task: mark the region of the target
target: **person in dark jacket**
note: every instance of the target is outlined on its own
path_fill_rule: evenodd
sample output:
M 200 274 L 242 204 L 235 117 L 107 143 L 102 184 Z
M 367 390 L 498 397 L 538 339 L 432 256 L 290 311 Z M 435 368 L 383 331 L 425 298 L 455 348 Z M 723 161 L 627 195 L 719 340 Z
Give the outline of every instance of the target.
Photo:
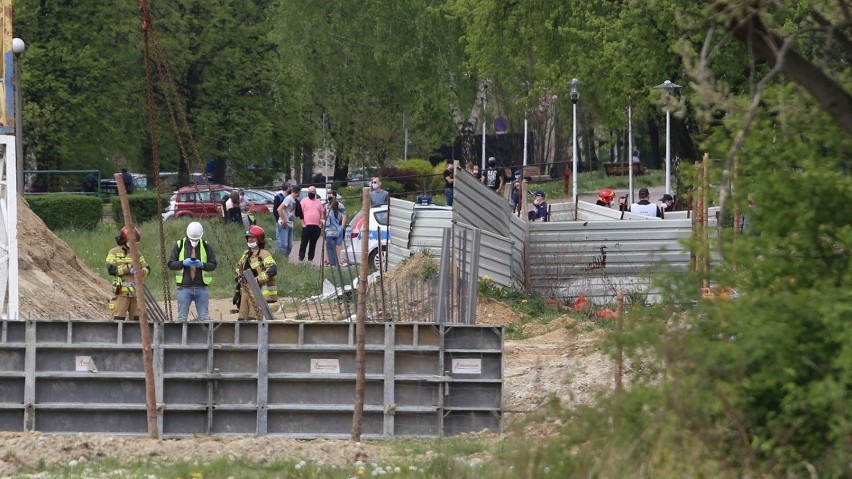
M 203 226 L 197 222 L 191 222 L 186 228 L 186 237 L 178 240 L 172 250 L 168 265 L 169 269 L 176 271 L 178 311 L 178 321 L 183 322 L 187 321 L 191 304 L 195 302 L 198 320 L 202 322 L 209 322 L 209 285 L 212 281 L 212 272 L 218 267 L 214 250 L 203 238 Z

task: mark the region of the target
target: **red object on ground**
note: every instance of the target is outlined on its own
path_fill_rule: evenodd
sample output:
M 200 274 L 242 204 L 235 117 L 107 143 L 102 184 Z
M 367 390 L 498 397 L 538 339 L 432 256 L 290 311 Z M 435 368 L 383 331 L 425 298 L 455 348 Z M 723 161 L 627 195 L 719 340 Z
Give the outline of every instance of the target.
M 580 292 L 577 299 L 571 306 L 571 310 L 578 311 L 583 308 L 587 307 L 589 304 L 587 300 L 584 292 Z
M 618 316 L 617 312 L 607 307 L 605 307 L 595 311 L 595 315 L 600 318 L 614 318 Z

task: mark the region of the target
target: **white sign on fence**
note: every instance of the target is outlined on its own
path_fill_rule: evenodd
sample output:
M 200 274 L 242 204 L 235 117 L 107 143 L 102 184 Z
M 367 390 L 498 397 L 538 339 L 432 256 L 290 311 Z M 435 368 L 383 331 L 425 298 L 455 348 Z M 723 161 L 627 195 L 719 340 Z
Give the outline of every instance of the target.
M 99 372 L 91 356 L 75 356 L 75 362 L 76 366 L 75 368 L 77 372 Z
M 482 374 L 481 359 L 475 358 L 468 358 L 464 359 L 452 359 L 452 373 L 457 374 Z
M 310 372 L 314 374 L 339 374 L 340 372 L 339 359 L 311 359 L 310 366 Z

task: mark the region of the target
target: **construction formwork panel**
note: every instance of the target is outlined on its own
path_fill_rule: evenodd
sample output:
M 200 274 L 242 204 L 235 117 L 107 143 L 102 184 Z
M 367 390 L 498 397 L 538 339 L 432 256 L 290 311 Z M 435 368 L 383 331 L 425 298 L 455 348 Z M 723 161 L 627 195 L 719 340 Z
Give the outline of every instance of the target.
M 152 323 L 151 330 L 159 432 L 164 438 L 194 435 L 283 435 L 308 438 L 349 438 L 354 407 L 356 367 L 355 323 L 262 322 L 258 323 Z M 33 321 L 3 320 L 0 324 L 0 430 L 148 435 L 140 323 L 103 321 Z M 362 431 L 365 437 L 419 436 L 432 437 L 485 430 L 502 431 L 503 330 L 500 326 L 370 323 L 365 328 L 365 396 Z

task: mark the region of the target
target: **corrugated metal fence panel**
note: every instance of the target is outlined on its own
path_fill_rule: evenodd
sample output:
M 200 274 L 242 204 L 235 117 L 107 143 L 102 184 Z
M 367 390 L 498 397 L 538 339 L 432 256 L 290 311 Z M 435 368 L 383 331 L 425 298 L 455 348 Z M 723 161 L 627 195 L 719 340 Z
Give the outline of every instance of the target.
M 608 208 L 584 201 L 578 201 L 577 215 L 578 221 L 597 221 L 620 220 L 659 220 L 659 218 L 646 216 L 633 213 L 628 211 L 624 212 L 623 217 L 621 211 L 616 208 Z M 574 202 L 551 203 L 551 222 L 560 221 L 573 221 L 574 209 Z
M 408 248 L 411 231 L 411 220 L 413 213 L 414 203 L 409 201 L 398 199 L 393 199 L 390 203 L 390 207 L 388 221 L 388 225 L 390 237 L 388 247 L 388 261 L 391 268 L 410 257 L 412 251 Z
M 198 434 L 225 435 L 285 435 L 295 437 L 349 438 L 351 425 L 355 382 L 355 332 L 353 323 L 264 322 L 260 323 L 219 323 L 214 329 L 199 323 L 155 323 L 151 325 L 157 402 L 163 405 L 157 424 L 163 437 L 177 437 Z M 33 321 L 3 320 L 0 324 L 0 430 L 64 433 L 85 432 L 147 436 L 144 375 L 139 323 L 103 321 Z M 366 438 L 412 435 L 434 437 L 486 429 L 499 433 L 502 429 L 503 327 L 428 323 L 368 323 L 366 329 L 366 394 L 362 429 Z
M 589 297 L 611 299 L 618 287 L 633 287 L 640 283 L 647 286 L 647 275 L 665 271 L 686 270 L 691 256 L 679 242 L 691 234 L 691 220 L 670 220 L 665 221 L 605 221 L 532 223 L 530 227 L 531 261 L 530 279 L 534 290 L 554 296 L 575 297 L 581 290 Z
M 511 240 L 483 230 L 480 236 L 480 252 L 479 257 L 472 260 L 478 261 L 478 277 L 488 276 L 493 283 L 508 287 L 513 287 L 513 278 L 511 270 L 513 260 L 513 246 Z M 465 251 L 472 251 L 473 226 L 457 223 L 456 237 L 462 237 L 462 230 L 468 229 L 467 240 L 464 244 Z
M 511 274 L 513 283 L 506 286 L 517 288 L 523 288 L 524 278 L 524 250 L 526 243 L 526 227 L 527 221 L 514 215 L 510 215 L 508 224 L 509 226 L 509 232 L 512 248 Z
M 433 256 L 439 257 L 443 246 L 443 230 L 452 226 L 452 219 L 453 213 L 451 210 L 415 209 L 413 224 L 409 241 L 409 249 L 415 253 L 421 250 L 428 250 Z
M 486 187 L 474 177 L 465 171 L 461 171 L 456 174 L 453 208 L 453 219 L 458 222 L 476 226 L 481 229 L 503 237 L 509 237 L 507 217 L 511 214 L 511 208 L 505 198 Z

